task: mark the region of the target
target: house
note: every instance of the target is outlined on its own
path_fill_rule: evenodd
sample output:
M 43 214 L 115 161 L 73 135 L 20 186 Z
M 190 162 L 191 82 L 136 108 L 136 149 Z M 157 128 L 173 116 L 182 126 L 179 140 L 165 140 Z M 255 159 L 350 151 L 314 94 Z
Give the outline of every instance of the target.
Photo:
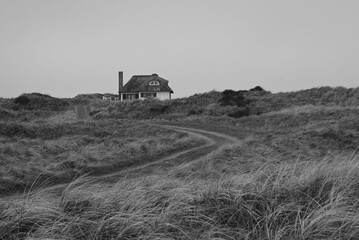
M 120 100 L 127 100 L 144 99 L 149 97 L 153 97 L 160 100 L 164 100 L 171 99 L 171 94 L 175 92 L 169 87 L 168 83 L 169 81 L 165 79 L 160 77 L 156 74 L 148 75 L 135 75 L 123 86 L 123 72 L 119 72 L 119 96 Z

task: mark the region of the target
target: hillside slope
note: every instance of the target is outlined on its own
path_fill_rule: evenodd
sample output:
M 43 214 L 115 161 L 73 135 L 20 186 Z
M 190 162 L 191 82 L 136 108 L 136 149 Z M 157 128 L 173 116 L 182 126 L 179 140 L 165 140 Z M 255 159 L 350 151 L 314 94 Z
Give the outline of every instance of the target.
M 53 199 L 42 186 L 47 183 L 35 182 L 36 191 L 12 202 L 0 201 L 0 239 L 50 238 L 57 239 L 273 239 L 359 239 L 359 233 L 359 120 L 359 88 L 353 89 L 323 87 L 295 92 L 274 94 L 264 91 L 214 91 L 185 98 L 168 101 L 147 100 L 127 102 L 111 102 L 81 97 L 82 104 L 90 104 L 89 119 L 85 122 L 76 119 L 71 106 L 75 104 L 70 98 L 68 107 L 61 109 L 38 108 L 33 110 L 22 108 L 12 108 L 13 100 L 5 99 L 0 100 L 0 110 L 8 113 L 0 116 L 0 139 L 4 147 L 0 148 L 0 159 L 3 166 L 15 166 L 10 161 L 17 161 L 17 168 L 3 171 L 1 176 L 4 182 L 12 178 L 22 179 L 28 174 L 20 170 L 22 161 L 26 161 L 26 167 L 32 169 L 46 169 L 46 173 L 63 168 L 73 170 L 86 169 L 89 164 L 101 166 L 102 161 L 112 161 L 123 155 L 128 164 L 149 154 L 156 159 L 158 150 L 166 153 L 198 144 L 185 135 L 162 129 L 161 124 L 215 131 L 236 137 L 241 142 L 225 145 L 206 157 L 193 162 L 185 162 L 164 170 L 158 169 L 141 174 L 121 178 L 116 184 L 106 185 L 81 178 L 69 184 L 60 197 Z M 154 122 L 159 127 L 149 128 Z
M 358 106 L 359 102 L 359 88 L 349 89 L 338 87 L 336 88 L 326 87 L 316 88 L 296 92 L 278 93 L 273 94 L 264 90 L 255 91 L 237 90 L 239 91 L 227 90 L 223 92 L 213 91 L 195 95 L 185 98 L 162 101 L 151 99 L 133 101 L 117 102 L 110 102 L 99 100 L 92 100 L 93 111 L 90 113 L 95 119 L 108 118 L 128 118 L 145 119 L 160 118 L 171 119 L 182 118 L 190 115 L 209 116 L 228 116 L 236 118 L 251 115 L 256 115 L 298 106 L 312 105 L 317 106 L 339 106 L 343 107 Z

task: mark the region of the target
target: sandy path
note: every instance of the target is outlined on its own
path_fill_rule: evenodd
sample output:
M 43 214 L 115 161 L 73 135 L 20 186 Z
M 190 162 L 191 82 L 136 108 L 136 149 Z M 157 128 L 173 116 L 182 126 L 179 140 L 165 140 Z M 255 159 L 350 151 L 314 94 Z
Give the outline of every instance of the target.
M 205 140 L 205 144 L 201 146 L 178 152 L 158 159 L 158 160 L 150 162 L 137 166 L 130 167 L 113 173 L 96 176 L 90 176 L 82 178 L 85 181 L 90 181 L 96 183 L 114 183 L 123 178 L 133 178 L 142 176 L 161 170 L 163 171 L 172 169 L 180 165 L 185 166 L 201 160 L 216 150 L 225 145 L 235 143 L 239 141 L 238 139 L 221 133 L 197 129 L 166 125 L 155 125 L 157 126 L 174 130 L 178 132 L 188 133 L 191 136 Z M 62 192 L 69 184 L 67 183 L 48 187 L 40 191 L 47 191 L 51 195 L 55 194 L 60 196 Z M 15 195 L 2 198 L 0 200 L 10 201 L 8 200 L 24 197 L 23 195 L 17 194 Z
M 129 178 L 142 176 L 156 171 L 170 169 L 177 166 L 186 164 L 190 164 L 194 162 L 194 161 L 198 161 L 204 158 L 211 153 L 224 145 L 229 144 L 235 143 L 239 141 L 238 139 L 221 133 L 197 129 L 166 125 L 155 125 L 157 126 L 171 129 L 180 132 L 186 133 L 194 137 L 200 138 L 206 141 L 206 144 L 201 146 L 179 152 L 159 159 L 154 161 L 137 166 L 132 167 L 113 173 L 96 177 L 91 178 L 91 180 L 100 180 L 104 182 L 115 182 L 119 179 L 123 177 Z

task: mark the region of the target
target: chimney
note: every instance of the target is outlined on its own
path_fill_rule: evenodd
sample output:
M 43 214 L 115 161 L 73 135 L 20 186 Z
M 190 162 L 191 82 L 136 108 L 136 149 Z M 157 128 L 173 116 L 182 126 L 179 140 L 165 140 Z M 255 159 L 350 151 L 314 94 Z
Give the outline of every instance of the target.
M 123 89 L 123 73 L 121 70 L 118 74 L 119 78 L 119 93 L 121 93 Z

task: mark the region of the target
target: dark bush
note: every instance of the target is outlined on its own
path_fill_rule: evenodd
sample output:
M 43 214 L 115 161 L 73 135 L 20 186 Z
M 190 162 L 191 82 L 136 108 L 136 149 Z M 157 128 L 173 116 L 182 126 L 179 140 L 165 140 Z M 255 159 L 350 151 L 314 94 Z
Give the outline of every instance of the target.
M 224 92 L 222 98 L 219 99 L 219 102 L 221 106 L 225 106 L 234 105 L 233 102 L 233 95 L 231 95 L 227 92 L 225 95 Z
M 249 102 L 249 100 L 245 99 L 245 98 L 242 91 L 237 91 L 237 92 L 233 90 L 226 90 L 222 92 L 222 96 L 219 100 L 220 105 L 223 106 L 233 106 L 242 107 L 246 107 Z
M 236 94 L 236 91 L 229 89 L 225 90 L 222 92 L 223 97 L 224 96 L 232 96 Z
M 262 87 L 258 86 L 255 87 L 249 90 L 250 91 L 264 91 L 264 89 Z
M 15 98 L 14 102 L 17 104 L 24 105 L 28 104 L 30 102 L 30 98 L 28 98 L 28 97 L 24 95 L 20 95 L 19 97 Z

